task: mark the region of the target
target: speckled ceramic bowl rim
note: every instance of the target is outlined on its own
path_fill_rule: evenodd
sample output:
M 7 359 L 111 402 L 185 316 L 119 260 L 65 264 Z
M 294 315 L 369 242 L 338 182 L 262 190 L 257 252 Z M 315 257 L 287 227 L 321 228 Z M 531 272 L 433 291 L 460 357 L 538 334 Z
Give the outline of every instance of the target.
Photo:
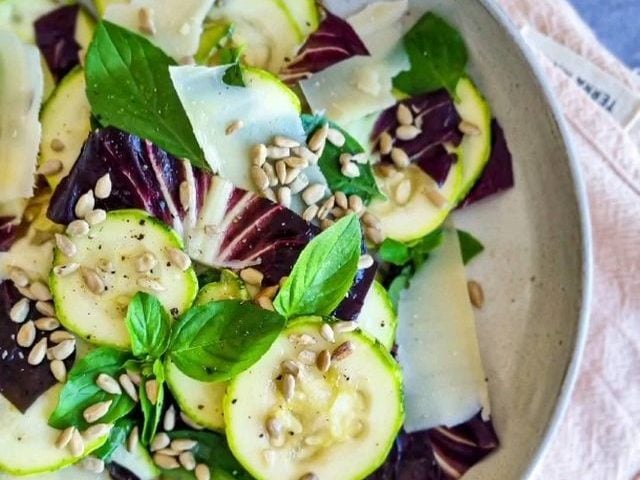
M 546 100 L 564 144 L 573 182 L 573 186 L 578 209 L 581 228 L 582 252 L 582 291 L 580 311 L 571 358 L 565 372 L 562 387 L 558 395 L 554 412 L 549 420 L 541 441 L 525 471 L 524 478 L 531 478 L 543 457 L 560 425 L 569 404 L 578 375 L 588 333 L 590 308 L 592 295 L 593 258 L 591 228 L 587 193 L 580 166 L 577 160 L 568 127 L 560 106 L 544 76 L 543 72 L 535 57 L 535 55 L 510 19 L 493 0 L 477 0 L 496 21 L 503 26 L 509 38 L 516 44 L 532 71 L 536 81 Z

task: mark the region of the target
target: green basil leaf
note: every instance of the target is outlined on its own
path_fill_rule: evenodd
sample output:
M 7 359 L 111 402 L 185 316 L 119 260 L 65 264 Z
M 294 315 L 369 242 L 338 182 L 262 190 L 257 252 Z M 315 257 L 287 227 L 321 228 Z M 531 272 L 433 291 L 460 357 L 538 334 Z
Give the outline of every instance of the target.
M 164 401 L 164 388 L 165 378 L 164 367 L 161 360 L 156 359 L 153 364 L 151 375 L 145 376 L 139 387 L 139 393 L 140 403 L 143 414 L 143 428 L 140 439 L 144 445 L 148 445 L 154 437 L 161 419 Z M 146 393 L 145 383 L 153 379 L 157 382 L 158 388 L 158 394 L 156 404 L 152 403 Z
M 133 419 L 124 417 L 116 421 L 111 430 L 107 441 L 99 448 L 92 453 L 92 455 L 108 463 L 110 460 L 113 454 L 121 445 L 125 444 L 128 437 L 131 431 L 135 425 L 135 421 Z
M 208 382 L 225 381 L 247 369 L 262 357 L 270 347 L 284 327 L 285 319 L 277 313 L 262 309 L 254 304 L 235 300 L 224 300 L 193 307 L 185 313 L 175 325 L 168 354 L 171 359 L 182 372 L 195 379 Z
M 378 254 L 382 260 L 391 264 L 400 266 L 405 264 L 411 258 L 409 247 L 405 244 L 387 237 L 380 246 Z
M 411 278 L 413 275 L 413 271 L 411 266 L 406 266 L 390 283 L 388 289 L 388 294 L 394 308 L 397 313 L 399 299 L 401 292 L 407 288 L 408 288 Z
M 361 251 L 362 236 L 359 221 L 356 215 L 352 214 L 344 217 L 310 241 L 300 254 L 291 273 L 279 291 L 274 301 L 274 306 L 279 313 L 288 318 L 306 315 L 329 315 L 342 301 L 353 284 Z
M 410 255 L 414 271 L 427 260 L 429 253 L 441 245 L 443 238 L 443 230 L 439 228 L 410 245 Z
M 458 80 L 464 75 L 468 57 L 468 53 L 463 39 L 459 32 L 438 16 L 432 13 L 426 13 L 405 35 L 403 41 L 411 66 L 409 70 L 400 73 L 393 80 L 394 87 L 403 92 L 413 96 L 434 91 L 443 88 L 447 89 L 451 95 L 455 95 L 455 91 Z
M 482 243 L 472 235 L 467 232 L 462 230 L 458 230 L 458 236 L 459 240 L 464 264 L 468 264 L 471 260 L 483 251 L 484 251 L 484 247 Z
M 169 432 L 168 434 L 171 439 L 189 439 L 197 441 L 197 445 L 191 450 L 197 462 L 205 464 L 209 467 L 212 479 L 217 480 L 253 480 L 252 476 L 246 472 L 239 462 L 235 459 L 228 446 L 226 439 L 223 435 L 211 432 L 203 432 L 187 430 Z M 177 470 L 167 470 L 163 471 L 163 477 L 173 479 L 194 479 L 193 474 L 190 474 L 184 470 L 179 469 Z M 191 476 L 184 476 L 185 473 Z
M 149 355 L 154 358 L 158 358 L 168 349 L 171 333 L 171 318 L 157 298 L 144 292 L 138 292 L 129 303 L 125 323 L 130 334 L 133 354 L 137 357 Z
M 222 65 L 230 64 L 223 76 L 223 81 L 228 85 L 233 86 L 246 87 L 244 80 L 242 67 L 240 61 L 242 50 L 241 48 L 233 47 L 225 48 L 220 51 L 220 57 Z
M 124 363 L 130 358 L 130 354 L 105 347 L 101 347 L 88 353 L 84 358 L 80 359 L 69 373 L 68 378 L 60 394 L 58 404 L 49 419 L 49 425 L 58 429 L 62 429 L 73 426 L 81 430 L 85 429 L 88 425 L 83 416 L 83 411 L 88 407 L 98 402 L 113 400 L 107 415 L 101 418 L 101 422 L 112 423 L 128 414 L 136 405 L 128 395 L 112 395 L 99 388 L 95 382 L 100 373 L 104 373 L 116 378 L 122 373 Z
M 374 177 L 372 168 L 370 163 L 358 164 L 360 175 L 354 178 L 348 178 L 341 173 L 340 155 L 344 153 L 355 154 L 364 152 L 363 148 L 355 139 L 333 122 L 326 120 L 323 116 L 302 114 L 301 118 L 306 135 L 309 139 L 317 129 L 328 122 L 331 128 L 339 129 L 345 136 L 345 143 L 343 147 L 337 147 L 329 142 L 326 143 L 318 164 L 332 192 L 341 191 L 348 195 L 359 195 L 366 205 L 371 199 L 383 196 L 378 187 Z
M 85 71 L 88 97 L 93 113 L 103 126 L 113 126 L 149 140 L 176 157 L 186 158 L 199 168 L 210 169 L 198 144 L 190 123 L 171 81 L 168 66 L 176 65 L 174 61 L 145 38 L 133 32 L 103 20 L 98 25 L 86 56 Z

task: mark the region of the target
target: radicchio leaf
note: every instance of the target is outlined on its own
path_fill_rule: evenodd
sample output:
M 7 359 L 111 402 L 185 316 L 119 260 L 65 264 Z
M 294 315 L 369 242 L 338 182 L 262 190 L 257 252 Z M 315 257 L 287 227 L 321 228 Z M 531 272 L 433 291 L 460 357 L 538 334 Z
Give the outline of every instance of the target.
M 381 134 L 386 131 L 395 138 L 395 131 L 399 125 L 396 114 L 398 105 L 402 104 L 409 108 L 414 116 L 414 122 L 421 130 L 421 134 L 414 139 L 405 141 L 396 139 L 394 146 L 400 148 L 406 152 L 412 162 L 416 163 L 441 186 L 445 181 L 451 167 L 457 160 L 457 156 L 447 151 L 445 145 L 458 146 L 462 139 L 462 133 L 457 129 L 461 119 L 458 114 L 453 101 L 445 90 L 440 90 L 436 92 L 406 99 L 382 112 L 375 124 L 372 134 L 372 143 L 376 145 Z M 391 162 L 390 155 L 383 155 L 381 161 Z
M 63 77 L 76 66 L 80 64 L 79 53 L 81 48 L 75 39 L 77 19 L 80 9 L 80 5 L 71 5 L 58 8 L 36 20 L 34 24 L 36 43 L 43 55 L 52 74 L 57 80 Z
M 399 435 L 395 445 L 385 464 L 369 477 L 370 480 L 451 480 L 458 479 L 472 467 L 483 459 L 500 445 L 490 418 L 486 422 L 479 413 L 468 421 L 455 427 L 450 428 L 440 427 L 409 434 L 404 432 Z
M 19 234 L 19 223 L 15 217 L 0 217 L 0 252 L 4 252 L 9 250 L 11 246 L 17 238 Z
M 47 361 L 43 362 L 36 366 L 30 365 L 27 361 L 29 349 L 18 346 L 16 342 L 16 335 L 22 324 L 11 321 L 9 314 L 11 309 L 22 297 L 11 281 L 5 281 L 0 284 L 0 372 L 0 393 L 19 410 L 24 413 L 42 394 L 57 383 L 51 372 Z M 26 319 L 32 320 L 41 317 L 33 305 Z M 34 344 L 47 336 L 49 332 L 37 330 Z M 66 368 L 70 370 L 75 357 L 75 353 L 65 360 Z
M 514 186 L 514 180 L 512 156 L 509 150 L 505 135 L 503 130 L 496 119 L 493 119 L 491 124 L 492 146 L 490 158 L 481 176 L 466 198 L 461 204 L 459 208 L 463 208 L 469 205 L 501 191 L 508 189 Z
M 363 42 L 350 24 L 345 20 L 325 10 L 325 16 L 316 31 L 311 34 L 299 50 L 295 58 L 289 63 L 284 68 L 280 73 L 280 78 L 288 84 L 294 84 L 301 80 L 309 78 L 313 74 L 354 56 L 361 55 L 369 56 L 370 54 Z

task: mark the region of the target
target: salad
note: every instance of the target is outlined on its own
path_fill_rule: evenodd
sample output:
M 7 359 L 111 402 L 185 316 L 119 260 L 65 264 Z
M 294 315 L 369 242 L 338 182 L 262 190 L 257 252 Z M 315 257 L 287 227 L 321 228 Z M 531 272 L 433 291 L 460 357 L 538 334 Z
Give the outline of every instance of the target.
M 310 0 L 99 0 L 61 5 L 56 0 L 0 0 L 0 319 L 0 478 L 41 478 L 330 480 L 458 478 L 499 446 L 491 417 L 488 385 L 476 336 L 474 312 L 485 303 L 481 284 L 467 278 L 464 266 L 485 248 L 471 233 L 456 229 L 451 213 L 514 186 L 511 158 L 503 131 L 467 70 L 469 53 L 459 32 L 436 12 L 406 0 L 370 2 L 351 16 L 340 16 Z

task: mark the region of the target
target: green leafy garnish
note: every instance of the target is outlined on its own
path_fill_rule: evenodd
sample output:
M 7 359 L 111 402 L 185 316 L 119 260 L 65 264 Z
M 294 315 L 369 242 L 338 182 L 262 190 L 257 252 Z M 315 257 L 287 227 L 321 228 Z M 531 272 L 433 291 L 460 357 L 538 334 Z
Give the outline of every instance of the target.
M 176 63 L 160 49 L 143 37 L 107 21 L 102 21 L 97 26 L 86 56 L 85 71 L 88 97 L 94 115 L 103 126 L 113 126 L 149 140 L 176 157 L 189 159 L 198 168 L 209 169 L 203 153 L 197 142 L 190 123 L 171 81 L 168 68 Z
M 462 230 L 458 230 L 458 236 L 463 259 L 464 264 L 467 264 L 474 258 L 484 250 L 484 246 L 481 242 L 468 232 Z
M 206 22 L 203 26 L 203 32 L 201 35 L 198 50 L 194 56 L 196 63 L 204 65 L 212 65 L 222 63 L 216 58 L 216 54 L 228 43 L 235 29 L 234 25 L 229 23 L 217 21 Z
M 357 266 L 360 255 L 362 238 L 359 221 L 356 215 L 352 214 L 343 218 L 309 242 L 300 255 L 290 275 L 281 288 L 274 302 L 275 309 L 287 318 L 308 315 L 329 315 L 345 297 L 352 285 L 357 271 Z
M 334 123 L 327 120 L 322 116 L 304 114 L 300 117 L 306 134 L 309 139 L 317 129 L 328 122 L 331 128 L 339 129 L 345 137 L 345 143 L 343 147 L 337 147 L 329 142 L 326 143 L 318 164 L 332 192 L 341 191 L 348 195 L 359 195 L 366 205 L 371 199 L 382 196 L 374 177 L 372 168 L 370 163 L 358 164 L 360 175 L 354 178 L 348 178 L 341 173 L 340 155 L 345 153 L 352 154 L 364 153 L 364 149 L 353 137 Z
M 83 412 L 86 408 L 99 402 L 113 400 L 108 413 L 99 420 L 103 423 L 112 423 L 128 414 L 134 408 L 135 404 L 127 395 L 114 395 L 106 392 L 96 385 L 96 379 L 100 373 L 104 373 L 116 378 L 122 373 L 122 367 L 131 356 L 127 353 L 105 347 L 101 347 L 88 353 L 85 357 L 79 360 L 69 373 L 67 381 L 61 391 L 58 404 L 49 419 L 49 425 L 58 429 L 62 429 L 73 426 L 79 429 L 84 429 L 89 425 L 83 417 Z
M 243 70 L 240 61 L 242 50 L 241 48 L 231 47 L 229 48 L 225 48 L 220 51 L 220 57 L 222 65 L 230 65 L 226 70 L 223 76 L 223 82 L 228 85 L 233 86 L 246 87 L 243 76 Z
M 130 418 L 121 418 L 115 422 L 111 429 L 108 439 L 103 445 L 92 453 L 92 455 L 106 462 L 109 462 L 113 454 L 118 448 L 120 446 L 124 444 L 135 424 L 134 420 Z
M 468 58 L 468 54 L 464 41 L 459 32 L 440 17 L 432 13 L 426 13 L 404 36 L 403 42 L 410 61 L 411 67 L 408 71 L 401 72 L 393 80 L 394 87 L 407 94 L 413 96 L 434 91 L 443 88 L 447 89 L 451 95 L 455 95 L 455 91 L 458 80 L 464 75 Z
M 185 313 L 175 325 L 168 353 L 169 357 L 183 373 L 198 380 L 209 382 L 226 381 L 250 367 L 265 354 L 285 326 L 285 319 L 277 313 L 262 309 L 252 303 L 235 300 L 224 300 L 193 307 Z
M 143 414 L 143 427 L 140 439 L 145 446 L 150 443 L 155 435 L 162 415 L 162 411 L 164 400 L 164 384 L 165 380 L 164 367 L 160 360 L 156 359 L 153 364 L 152 373 L 144 375 L 143 380 L 139 387 L 139 393 L 140 403 Z M 157 399 L 154 405 L 147 395 L 145 386 L 146 382 L 154 379 L 157 383 L 158 387 Z
M 171 318 L 157 298 L 144 292 L 138 292 L 132 299 L 129 304 L 125 321 L 131 340 L 133 354 L 137 357 L 150 356 L 157 359 L 168 349 L 171 333 Z

